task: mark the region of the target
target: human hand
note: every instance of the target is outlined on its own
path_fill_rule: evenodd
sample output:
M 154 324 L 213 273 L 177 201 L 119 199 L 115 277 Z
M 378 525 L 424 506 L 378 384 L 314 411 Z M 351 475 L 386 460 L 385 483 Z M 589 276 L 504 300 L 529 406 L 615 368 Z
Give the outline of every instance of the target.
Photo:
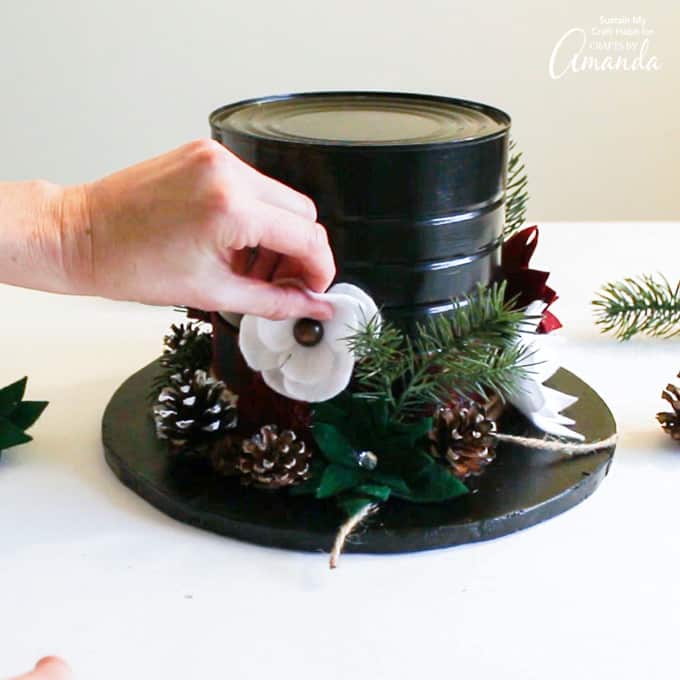
M 184 305 L 210 311 L 225 310 L 277 319 L 297 316 L 324 319 L 333 315 L 329 304 L 308 297 L 299 286 L 275 284 L 279 280 L 298 279 L 313 291 L 324 291 L 333 279 L 335 268 L 325 229 L 316 222 L 316 209 L 311 199 L 256 171 L 213 140 L 199 140 L 90 184 L 64 189 L 62 207 L 61 252 L 72 288 L 71 292 L 164 305 Z
M 9 679 L 12 680 L 72 680 L 73 677 L 70 669 L 64 661 L 56 657 L 50 656 L 39 660 L 33 670 L 25 674 Z

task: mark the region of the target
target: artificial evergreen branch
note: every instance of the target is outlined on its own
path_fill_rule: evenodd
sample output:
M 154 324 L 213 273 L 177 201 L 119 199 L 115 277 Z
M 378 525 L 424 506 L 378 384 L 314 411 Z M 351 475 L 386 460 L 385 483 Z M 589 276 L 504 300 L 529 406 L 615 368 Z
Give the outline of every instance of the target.
M 634 278 L 627 278 L 621 281 L 609 283 L 602 288 L 593 304 L 596 310 L 596 323 L 602 327 L 603 332 L 614 332 L 616 337 L 621 340 L 627 340 L 638 334 L 664 338 L 680 336 L 680 281 L 674 286 L 663 276 L 642 275 Z
M 510 153 L 507 171 L 507 178 L 505 208 L 505 219 L 504 238 L 510 237 L 526 223 L 526 210 L 529 197 L 528 190 L 528 178 L 522 152 L 516 151 L 516 145 L 513 139 L 510 143 Z
M 454 393 L 467 397 L 473 394 L 485 395 L 490 391 L 505 396 L 512 392 L 517 380 L 525 375 L 528 366 L 526 352 L 516 341 L 524 316 L 522 311 L 513 308 L 514 301 L 505 301 L 505 283 L 486 288 L 480 285 L 476 294 L 458 300 L 455 309 L 448 315 L 433 316 L 424 324 L 418 325 L 413 339 L 389 323 L 380 324 L 375 318 L 363 329 L 348 338 L 349 345 L 358 358 L 354 371 L 360 392 L 364 397 L 385 400 L 395 419 L 403 420 L 423 413 L 438 403 L 448 403 Z

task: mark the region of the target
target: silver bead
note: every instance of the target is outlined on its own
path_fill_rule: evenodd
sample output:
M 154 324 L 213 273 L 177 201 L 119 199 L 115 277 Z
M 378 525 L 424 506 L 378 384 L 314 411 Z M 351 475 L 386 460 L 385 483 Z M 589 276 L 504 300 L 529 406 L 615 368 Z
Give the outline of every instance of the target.
M 368 470 L 372 470 L 376 468 L 378 462 L 378 458 L 376 454 L 371 451 L 365 450 L 357 452 L 356 457 L 359 466 L 363 468 Z

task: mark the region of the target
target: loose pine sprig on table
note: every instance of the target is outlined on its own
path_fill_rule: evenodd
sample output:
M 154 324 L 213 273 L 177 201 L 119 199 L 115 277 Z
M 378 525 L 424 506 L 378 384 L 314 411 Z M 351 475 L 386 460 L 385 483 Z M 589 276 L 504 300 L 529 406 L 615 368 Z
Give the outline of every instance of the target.
M 418 325 L 413 339 L 389 323 L 381 323 L 376 319 L 371 320 L 366 327 L 348 338 L 349 345 L 358 358 L 355 371 L 360 393 L 367 398 L 384 400 L 392 412 L 392 417 L 401 420 L 420 414 L 435 404 L 448 402 L 454 392 L 464 397 L 475 393 L 484 396 L 490 391 L 506 397 L 520 378 L 525 376 L 528 367 L 526 350 L 516 343 L 521 324 L 525 319 L 524 312 L 513 308 L 513 302 L 505 301 L 505 283 L 486 288 L 480 285 L 476 294 L 457 301 L 458 305 L 451 314 L 431 317 L 426 324 Z
M 602 288 L 593 304 L 596 310 L 596 323 L 602 327 L 603 332 L 614 332 L 618 340 L 628 340 L 638 334 L 662 338 L 680 337 L 680 281 L 674 286 L 663 276 L 642 275 L 637 277 L 630 277 L 621 281 L 609 283 Z
M 510 237 L 526 223 L 526 211 L 529 197 L 528 190 L 528 177 L 522 152 L 516 151 L 516 144 L 513 139 L 510 144 L 510 153 L 507 171 L 507 179 L 505 209 L 505 218 L 504 239 Z

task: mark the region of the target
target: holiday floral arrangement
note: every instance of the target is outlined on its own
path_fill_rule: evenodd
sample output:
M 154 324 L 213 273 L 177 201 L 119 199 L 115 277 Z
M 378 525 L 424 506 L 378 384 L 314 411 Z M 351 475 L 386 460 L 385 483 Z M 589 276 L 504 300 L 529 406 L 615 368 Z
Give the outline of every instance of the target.
M 346 536 L 369 514 L 393 498 L 415 503 L 442 503 L 468 493 L 472 484 L 494 461 L 499 440 L 533 441 L 539 448 L 545 440 L 568 455 L 596 451 L 614 442 L 581 443 L 582 435 L 570 427 L 575 423 L 562 412 L 577 400 L 544 384 L 559 368 L 546 347 L 546 335 L 561 325 L 548 309 L 558 296 L 547 284 L 549 274 L 529 267 L 538 241 L 538 227 L 523 228 L 528 186 L 520 153 L 512 152 L 509 163 L 505 229 L 500 277 L 458 301 L 452 312 L 432 317 L 409 334 L 383 318 L 374 301 L 362 290 L 345 282 L 335 283 L 325 294 L 312 294 L 329 302 L 335 312 L 331 320 L 297 319 L 274 321 L 245 314 L 241 319 L 186 309 L 192 320 L 172 327 L 166 338 L 152 411 L 157 433 L 176 457 L 210 463 L 216 474 L 240 477 L 240 482 L 264 493 L 308 494 L 323 502 L 334 502 L 345 517 L 330 558 L 333 567 Z M 236 395 L 232 386 L 211 373 L 215 350 L 213 327 L 228 323 L 240 351 L 241 373 L 250 375 Z M 519 410 L 544 436 L 536 440 L 499 433 L 496 419 L 505 406 Z

